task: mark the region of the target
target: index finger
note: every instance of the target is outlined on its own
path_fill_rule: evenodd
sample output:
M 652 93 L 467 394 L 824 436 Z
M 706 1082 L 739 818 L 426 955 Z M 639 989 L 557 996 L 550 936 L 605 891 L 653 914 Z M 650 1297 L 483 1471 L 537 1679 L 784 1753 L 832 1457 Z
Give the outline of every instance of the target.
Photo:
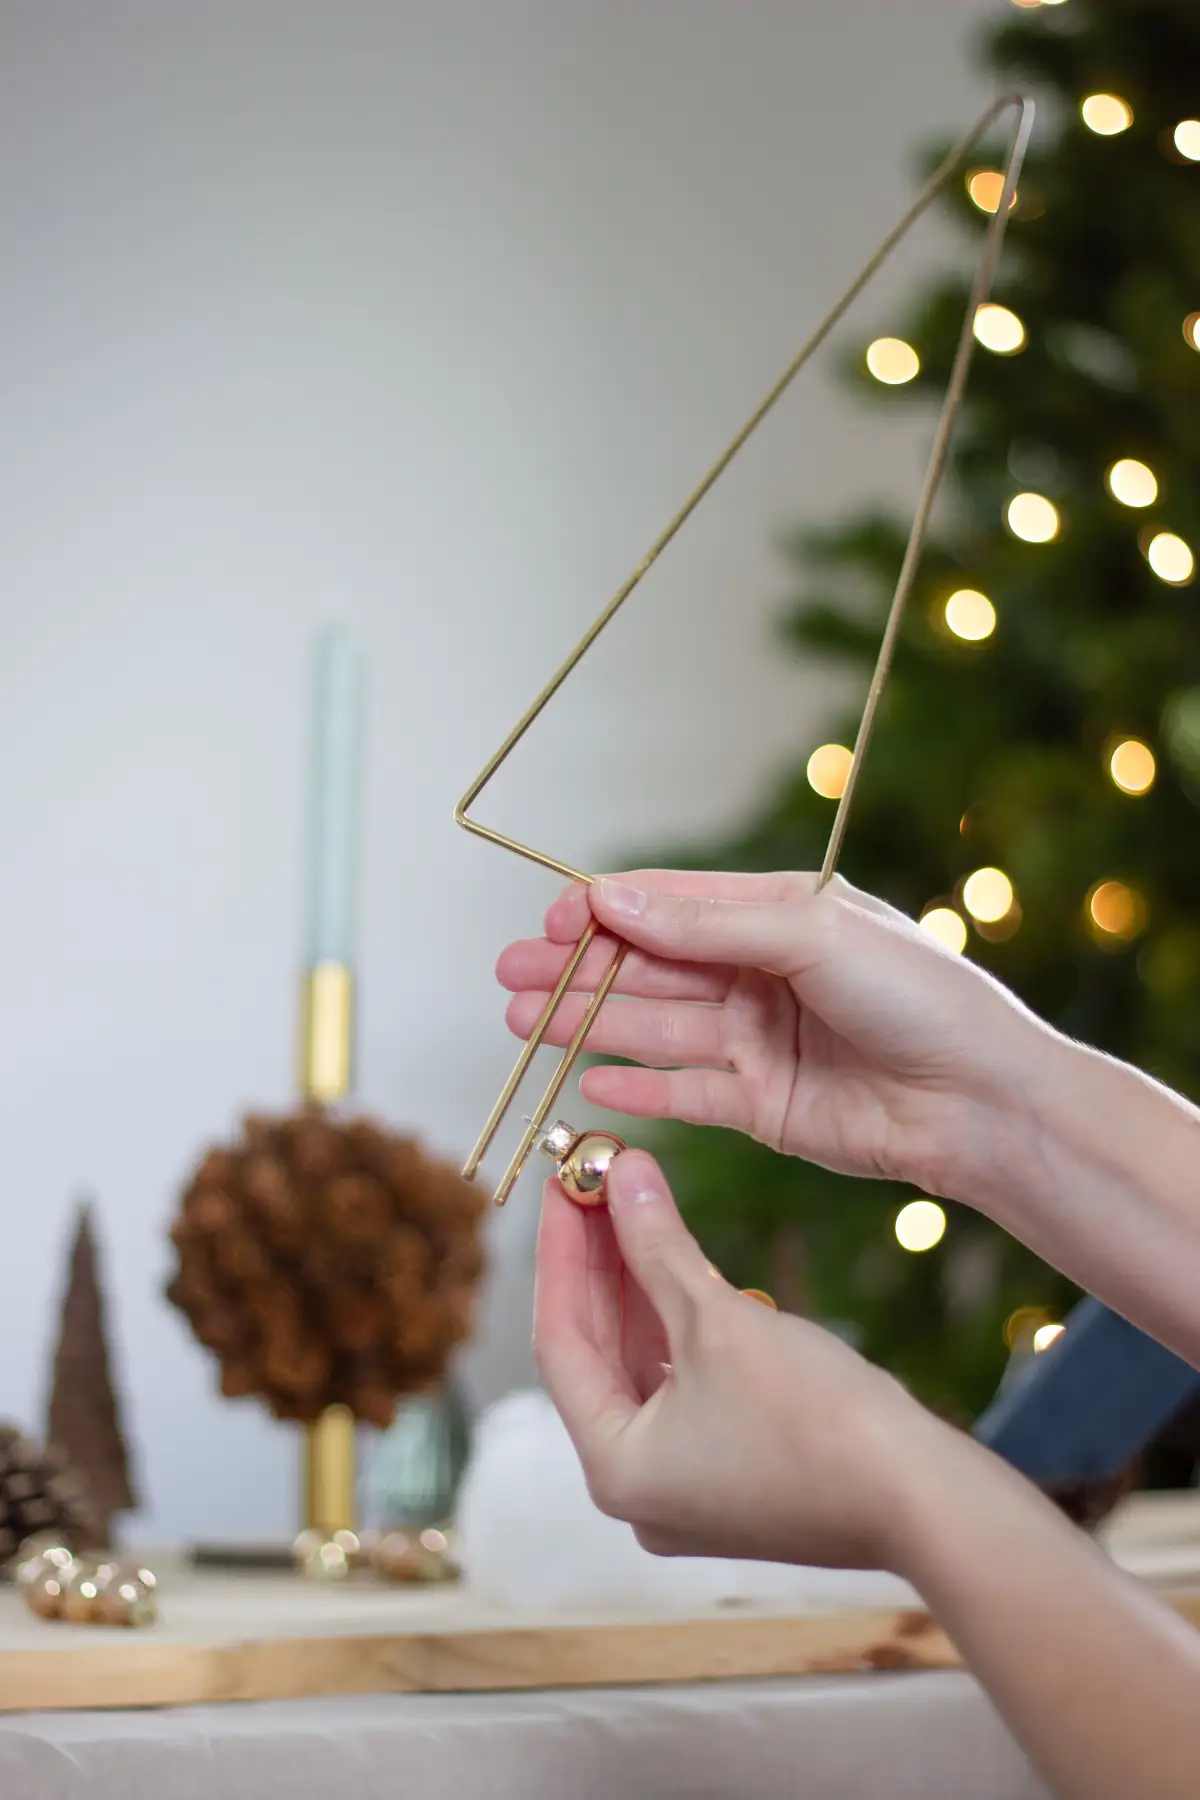
M 812 892 L 815 875 L 784 872 L 765 874 L 729 872 L 661 870 L 645 869 L 625 872 L 614 878 L 643 889 L 675 896 L 698 895 L 716 900 L 779 901 Z M 557 943 L 575 943 L 592 919 L 587 886 L 577 881 L 564 890 L 548 908 L 545 918 L 546 936 Z

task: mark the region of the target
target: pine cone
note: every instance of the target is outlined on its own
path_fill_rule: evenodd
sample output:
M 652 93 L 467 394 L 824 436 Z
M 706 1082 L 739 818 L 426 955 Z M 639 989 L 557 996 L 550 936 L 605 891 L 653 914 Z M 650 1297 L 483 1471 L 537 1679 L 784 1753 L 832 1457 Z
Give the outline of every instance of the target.
M 170 1234 L 179 1261 L 166 1293 L 221 1364 L 221 1391 L 230 1397 L 256 1393 L 279 1419 L 313 1420 L 331 1403 L 347 1404 L 360 1420 L 386 1426 L 400 1396 L 418 1391 L 443 1375 L 450 1353 L 469 1333 L 475 1287 L 484 1265 L 479 1228 L 486 1201 L 448 1165 L 429 1160 L 415 1141 L 393 1135 L 371 1119 L 336 1120 L 316 1107 L 280 1118 L 248 1117 L 239 1143 L 208 1151 L 187 1187 Z
M 40 1531 L 62 1532 L 63 1542 L 75 1550 L 103 1545 L 104 1534 L 81 1477 L 71 1470 L 64 1455 L 53 1447 L 44 1449 L 14 1425 L 0 1425 L 0 1566 L 12 1558 L 24 1540 Z

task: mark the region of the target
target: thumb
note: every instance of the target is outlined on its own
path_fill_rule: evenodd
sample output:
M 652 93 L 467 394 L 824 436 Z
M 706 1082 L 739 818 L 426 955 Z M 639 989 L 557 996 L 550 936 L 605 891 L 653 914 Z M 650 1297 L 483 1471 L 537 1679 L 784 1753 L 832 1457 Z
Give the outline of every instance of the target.
M 641 1151 L 625 1151 L 613 1161 L 606 1178 L 606 1193 L 611 1221 L 625 1265 L 658 1313 L 673 1348 L 678 1344 L 698 1309 L 709 1297 L 720 1278 L 683 1222 L 662 1171 L 652 1157 Z
M 835 897 L 801 892 L 785 900 L 725 900 L 696 895 L 673 895 L 604 877 L 589 888 L 589 905 L 598 920 L 624 940 L 664 958 L 758 968 L 790 973 L 813 960 L 837 909 Z

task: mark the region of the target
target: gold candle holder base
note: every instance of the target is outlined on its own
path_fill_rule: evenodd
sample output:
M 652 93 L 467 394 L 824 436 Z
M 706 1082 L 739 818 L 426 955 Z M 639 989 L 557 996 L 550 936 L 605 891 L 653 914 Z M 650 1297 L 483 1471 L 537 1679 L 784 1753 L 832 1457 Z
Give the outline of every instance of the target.
M 334 1405 L 325 1409 L 317 1420 L 305 1427 L 302 1516 L 304 1529 L 332 1537 L 337 1532 L 354 1530 L 356 1509 L 356 1450 L 354 1417 L 345 1405 Z

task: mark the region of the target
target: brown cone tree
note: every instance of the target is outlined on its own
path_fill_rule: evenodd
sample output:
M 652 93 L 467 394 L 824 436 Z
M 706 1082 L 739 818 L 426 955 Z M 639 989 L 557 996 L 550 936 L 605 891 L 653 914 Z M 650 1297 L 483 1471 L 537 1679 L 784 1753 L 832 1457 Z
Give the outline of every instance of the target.
M 138 1505 L 131 1478 L 128 1449 L 121 1425 L 120 1410 L 111 1375 L 91 1205 L 83 1202 L 78 1208 L 67 1279 L 62 1298 L 60 1330 L 54 1358 L 47 1427 L 48 1442 L 61 1452 L 86 1483 L 88 1495 L 101 1522 L 103 1541 L 110 1542 L 112 1516 Z

